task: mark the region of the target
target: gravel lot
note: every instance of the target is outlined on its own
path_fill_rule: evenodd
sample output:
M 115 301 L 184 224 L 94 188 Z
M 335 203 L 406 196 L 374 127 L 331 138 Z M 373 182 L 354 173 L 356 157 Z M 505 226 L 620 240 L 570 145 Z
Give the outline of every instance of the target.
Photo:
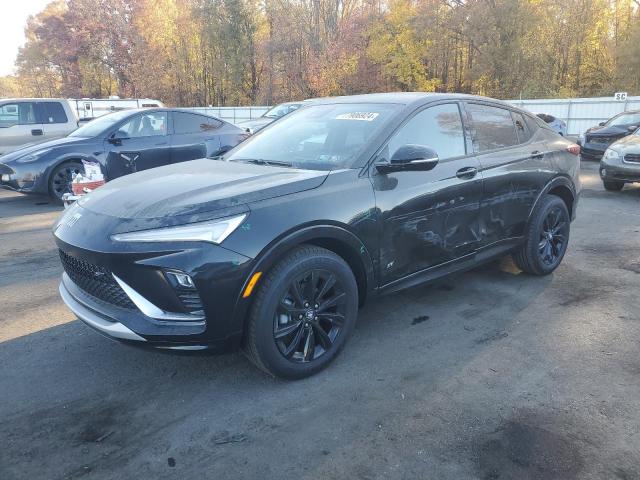
M 640 297 L 640 187 L 632 185 L 619 194 L 604 192 L 594 163 L 582 165 L 584 189 L 567 257 L 554 275 L 539 279 L 519 274 L 503 262 L 368 303 L 360 313 L 358 328 L 344 352 L 331 367 L 313 378 L 292 383 L 271 379 L 253 368 L 240 354 L 216 357 L 175 356 L 133 349 L 101 337 L 76 320 L 59 299 L 57 289 L 61 269 L 49 228 L 61 210 L 40 199 L 0 191 L 0 479 L 95 479 L 234 478 L 269 479 L 546 479 L 640 479 Z

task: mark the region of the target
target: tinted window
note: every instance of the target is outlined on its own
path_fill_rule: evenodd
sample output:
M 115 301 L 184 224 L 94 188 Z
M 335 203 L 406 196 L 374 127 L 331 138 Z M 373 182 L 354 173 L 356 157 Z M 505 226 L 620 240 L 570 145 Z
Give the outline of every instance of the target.
M 533 133 L 525 120 L 524 115 L 516 112 L 511 112 L 515 124 L 517 135 L 518 135 L 519 143 L 525 143 L 532 137 Z
M 128 138 L 134 138 L 166 135 L 167 127 L 167 116 L 166 112 L 151 112 L 135 116 L 133 119 L 121 126 L 118 130 L 125 132 Z
M 459 109 L 457 104 L 441 104 L 421 111 L 408 121 L 394 136 L 388 144 L 388 152 L 391 157 L 397 149 L 408 144 L 416 144 L 429 147 L 436 151 L 440 159 L 444 159 L 466 155 L 464 133 Z
M 37 123 L 35 113 L 35 104 L 31 102 L 20 102 L 18 103 L 11 103 L 0 106 L 0 127 L 10 127 L 14 125 L 28 125 Z
M 179 112 L 174 112 L 174 130 L 175 134 L 202 133 L 210 132 L 217 129 L 221 126 L 221 122 L 215 119 L 195 114 Z
M 49 123 L 47 124 L 58 123 L 66 123 L 68 120 L 66 114 L 62 105 L 58 102 L 42 102 L 44 114 L 43 123 Z
M 637 124 L 640 125 L 640 113 L 629 113 L 627 114 L 623 114 L 613 118 L 606 123 L 607 126 L 617 126 Z
M 474 146 L 478 152 L 488 151 L 511 146 L 518 144 L 518 139 L 515 126 L 509 110 L 492 106 L 477 104 L 468 104 L 467 109 L 472 119 L 474 131 Z

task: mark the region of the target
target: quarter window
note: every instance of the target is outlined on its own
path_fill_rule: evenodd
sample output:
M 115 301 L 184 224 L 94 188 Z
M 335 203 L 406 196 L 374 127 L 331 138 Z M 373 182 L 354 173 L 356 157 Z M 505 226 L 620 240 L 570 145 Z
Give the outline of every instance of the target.
M 17 125 L 28 125 L 37 123 L 35 112 L 34 103 L 30 102 L 20 102 L 18 103 L 11 103 L 0 106 L 0 126 L 5 128 Z
M 408 144 L 422 145 L 435 150 L 441 160 L 466 155 L 464 132 L 458 105 L 452 103 L 438 105 L 427 108 L 414 116 L 395 134 L 388 144 L 388 153 L 390 157 L 401 147 Z
M 174 130 L 175 134 L 205 133 L 215 130 L 221 126 L 222 122 L 212 118 L 200 115 L 180 112 L 174 112 Z
M 474 129 L 474 146 L 477 152 L 484 152 L 516 145 L 519 143 L 518 136 L 514 121 L 509 110 L 502 108 L 487 105 L 477 104 L 467 104 L 467 110 L 471 117 Z

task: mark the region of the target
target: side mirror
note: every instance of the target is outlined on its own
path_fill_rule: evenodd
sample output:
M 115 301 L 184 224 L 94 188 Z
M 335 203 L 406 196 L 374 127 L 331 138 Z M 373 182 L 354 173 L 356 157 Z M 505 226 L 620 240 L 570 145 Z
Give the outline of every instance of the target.
M 597 125 L 601 126 L 605 126 L 605 123 L 607 122 L 601 122 Z
M 426 146 L 413 144 L 409 144 L 401 147 L 393 154 L 389 162 L 380 163 L 376 164 L 377 170 L 382 173 L 388 173 L 398 171 L 427 171 L 433 169 L 439 161 L 438 153 Z
M 121 141 L 129 138 L 129 137 L 127 132 L 122 130 L 118 130 L 112 134 L 108 139 L 109 143 L 111 143 L 115 145 L 119 145 L 123 142 Z

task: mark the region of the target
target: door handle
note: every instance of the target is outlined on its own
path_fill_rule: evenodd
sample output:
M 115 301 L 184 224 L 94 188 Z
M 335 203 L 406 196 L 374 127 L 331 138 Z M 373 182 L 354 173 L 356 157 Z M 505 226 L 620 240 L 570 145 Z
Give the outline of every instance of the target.
M 466 167 L 459 169 L 456 173 L 456 177 L 460 178 L 461 179 L 469 179 L 474 178 L 477 174 L 478 171 L 476 167 Z
M 31 132 L 32 135 L 35 136 L 42 136 L 43 134 L 43 130 L 41 129 L 32 129 Z
M 536 159 L 543 159 L 545 154 L 544 153 L 537 150 L 531 152 L 531 158 Z

